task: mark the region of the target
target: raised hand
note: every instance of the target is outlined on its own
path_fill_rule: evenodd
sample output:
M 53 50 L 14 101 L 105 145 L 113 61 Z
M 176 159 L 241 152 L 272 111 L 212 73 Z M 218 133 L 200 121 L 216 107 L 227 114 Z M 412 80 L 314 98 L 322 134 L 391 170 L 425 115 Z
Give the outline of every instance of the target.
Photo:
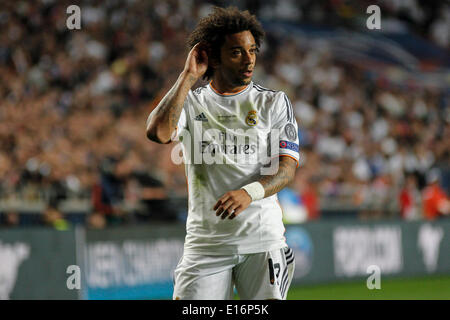
M 193 76 L 198 79 L 204 75 L 208 68 L 208 48 L 206 44 L 202 43 L 197 43 L 190 51 L 186 60 L 184 71 L 186 73 Z

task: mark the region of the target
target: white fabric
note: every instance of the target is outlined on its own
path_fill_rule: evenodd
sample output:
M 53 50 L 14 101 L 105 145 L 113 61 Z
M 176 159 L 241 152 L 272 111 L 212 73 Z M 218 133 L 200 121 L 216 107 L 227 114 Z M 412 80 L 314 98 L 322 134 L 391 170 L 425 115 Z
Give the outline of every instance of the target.
M 226 96 L 216 93 L 210 85 L 189 92 L 182 111 L 174 140 L 182 140 L 183 156 L 186 164 L 185 169 L 188 183 L 189 203 L 186 231 L 185 253 L 198 253 L 215 255 L 230 254 L 245 254 L 269 251 L 286 246 L 281 208 L 278 203 L 276 194 L 266 198 L 252 202 L 249 207 L 233 219 L 222 219 L 216 216 L 213 207 L 219 198 L 228 191 L 237 190 L 248 184 L 257 180 L 263 165 L 260 160 L 267 152 L 269 134 L 273 128 L 279 131 L 279 155 L 288 156 L 299 162 L 298 142 L 298 130 L 292 107 L 285 93 L 265 89 L 251 82 L 244 90 L 237 94 Z M 244 137 L 248 129 L 253 129 L 255 139 L 249 141 L 239 140 Z M 214 156 L 223 160 L 221 164 L 209 162 Z M 275 152 L 271 152 L 271 157 L 278 159 Z
M 174 285 L 173 300 L 226 300 L 233 299 L 233 291 L 234 285 L 241 300 L 261 300 L 272 299 L 285 300 L 292 280 L 295 268 L 295 262 L 292 249 L 287 247 L 266 252 L 244 255 L 206 255 L 184 254 L 174 272 Z
M 261 183 L 256 181 L 242 187 L 249 195 L 251 197 L 252 201 L 264 199 L 265 192 L 264 188 Z

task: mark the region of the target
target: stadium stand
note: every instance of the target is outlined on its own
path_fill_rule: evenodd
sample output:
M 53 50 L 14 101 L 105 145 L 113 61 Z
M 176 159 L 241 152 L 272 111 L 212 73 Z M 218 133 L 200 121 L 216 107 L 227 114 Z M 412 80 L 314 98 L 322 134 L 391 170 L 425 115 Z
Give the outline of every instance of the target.
M 186 186 L 183 166 L 170 161 L 173 145 L 156 145 L 145 138 L 145 119 L 182 69 L 186 52 L 185 40 L 199 18 L 207 14 L 213 5 L 233 4 L 257 14 L 267 30 L 266 41 L 258 58 L 254 81 L 286 92 L 292 100 L 300 130 L 303 162 L 291 187 L 296 205 L 305 209 L 303 220 L 357 215 L 361 218 L 395 217 L 407 219 L 421 219 L 431 217 L 424 214 L 422 203 L 430 181 L 434 181 L 445 195 L 450 191 L 450 102 L 449 5 L 418 1 L 401 2 L 375 1 L 340 1 L 201 1 L 196 0 L 138 1 L 82 1 L 82 30 L 67 30 L 66 25 L 66 8 L 73 1 L 2 1 L 0 17 L 0 223 L 5 226 L 47 224 L 64 229 L 67 223 L 85 223 L 94 228 L 157 219 L 184 220 L 186 212 Z M 379 3 L 383 13 L 383 31 L 370 31 L 365 28 L 366 6 Z

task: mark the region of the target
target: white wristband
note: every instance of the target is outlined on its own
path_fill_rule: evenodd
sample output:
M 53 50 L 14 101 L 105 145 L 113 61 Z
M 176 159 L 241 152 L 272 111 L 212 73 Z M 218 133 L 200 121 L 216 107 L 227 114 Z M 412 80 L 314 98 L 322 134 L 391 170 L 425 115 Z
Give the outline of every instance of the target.
M 250 196 L 252 200 L 252 201 L 259 200 L 264 198 L 265 192 L 264 188 L 261 183 L 257 182 L 253 182 L 242 187 L 241 189 L 244 189 Z

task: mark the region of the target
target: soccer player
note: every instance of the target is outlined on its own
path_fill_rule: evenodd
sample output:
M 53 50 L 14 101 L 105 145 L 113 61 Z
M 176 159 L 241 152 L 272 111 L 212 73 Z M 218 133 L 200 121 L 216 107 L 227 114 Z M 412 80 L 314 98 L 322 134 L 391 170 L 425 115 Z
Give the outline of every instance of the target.
M 294 266 L 293 250 L 287 247 L 282 219 L 282 212 L 277 199 L 277 193 L 292 181 L 299 163 L 298 129 L 290 101 L 284 92 L 271 90 L 252 82 L 257 53 L 264 36 L 262 25 L 247 11 L 241 11 L 233 7 L 216 9 L 200 21 L 188 39 L 190 50 L 184 68 L 177 81 L 147 118 L 147 137 L 151 140 L 163 144 L 178 140 L 182 142 L 185 161 L 189 200 L 184 253 L 174 273 L 174 299 L 232 299 L 234 285 L 241 299 L 285 299 L 293 276 Z M 271 162 L 239 161 L 247 157 L 256 156 L 261 157 L 269 149 Z M 279 167 L 271 174 L 264 174 L 262 169 L 272 165 L 274 153 Z M 201 77 L 210 80 L 209 85 L 190 90 Z M 200 155 L 205 158 L 226 159 L 222 162 L 195 161 Z M 256 139 L 243 139 L 242 136 L 251 131 Z M 270 146 L 276 136 L 276 153 Z

